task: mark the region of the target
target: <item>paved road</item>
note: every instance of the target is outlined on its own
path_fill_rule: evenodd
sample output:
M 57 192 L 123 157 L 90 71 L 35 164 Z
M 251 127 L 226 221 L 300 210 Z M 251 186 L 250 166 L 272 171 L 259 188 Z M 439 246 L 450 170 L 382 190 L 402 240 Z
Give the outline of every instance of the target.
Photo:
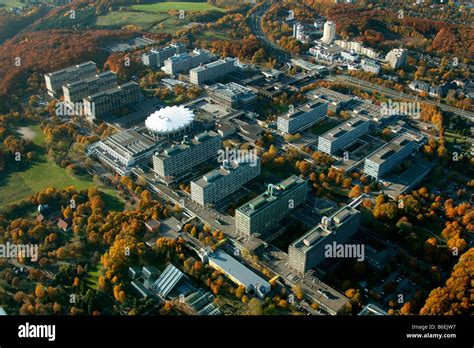
M 450 112 L 459 116 L 464 117 L 474 122 L 474 112 L 472 112 L 437 102 L 421 98 L 381 86 L 349 76 L 343 75 L 337 75 L 325 78 L 330 81 L 342 82 L 356 86 L 360 87 L 361 89 L 373 92 L 383 93 L 387 96 L 390 96 L 395 98 L 408 100 L 413 101 L 419 100 L 421 102 L 437 106 L 444 111 Z
M 285 64 L 289 62 L 291 58 L 291 54 L 283 50 L 273 42 L 267 38 L 261 27 L 261 18 L 269 8 L 270 4 L 266 3 L 257 12 L 250 17 L 248 23 L 250 26 L 252 31 L 256 36 L 281 64 Z M 329 80 L 338 81 L 343 81 L 350 84 L 356 85 L 363 89 L 374 92 L 384 93 L 385 95 L 408 100 L 416 100 L 421 99 L 416 96 L 411 95 L 391 89 L 373 84 L 369 82 L 343 75 L 338 75 L 338 76 L 326 78 Z M 422 99 L 425 103 L 438 106 L 443 110 L 469 119 L 469 120 L 474 121 L 474 112 L 472 112 L 434 101 Z
M 272 57 L 276 58 L 278 62 L 282 64 L 286 64 L 290 60 L 291 56 L 290 54 L 283 50 L 277 45 L 273 42 L 267 38 L 261 27 L 261 18 L 269 8 L 269 4 L 265 3 L 262 7 L 248 18 L 248 23 L 253 33 L 262 43 L 265 47 L 267 51 L 271 53 Z
M 218 211 L 210 207 L 203 207 L 191 200 L 189 196 L 181 193 L 177 193 L 164 184 L 153 182 L 153 180 L 148 180 L 148 187 L 160 196 L 170 200 L 176 204 L 180 205 L 190 215 L 199 219 L 213 228 L 220 230 L 228 237 L 237 243 L 237 245 L 250 251 L 254 250 L 264 242 L 256 237 L 247 237 L 237 234 L 235 228 L 235 221 L 233 217 L 227 214 Z

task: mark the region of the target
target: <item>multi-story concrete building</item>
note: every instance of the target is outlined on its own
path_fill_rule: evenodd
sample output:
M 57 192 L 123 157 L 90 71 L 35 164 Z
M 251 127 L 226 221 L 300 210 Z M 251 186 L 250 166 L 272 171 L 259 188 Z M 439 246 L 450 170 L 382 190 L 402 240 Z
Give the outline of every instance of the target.
M 45 81 L 48 94 L 52 97 L 57 97 L 61 94 L 62 90 L 62 86 L 86 78 L 95 76 L 97 68 L 95 63 L 91 61 L 87 62 L 49 73 L 45 74 Z
M 341 58 L 344 60 L 349 62 L 354 63 L 359 60 L 359 55 L 357 52 L 353 51 L 349 52 L 344 51 L 342 52 L 341 53 Z
M 289 266 L 296 271 L 303 274 L 315 267 L 326 259 L 325 250 L 326 252 L 326 245 L 331 245 L 335 242 L 339 244 L 344 244 L 357 232 L 360 224 L 360 212 L 349 206 L 345 206 L 337 211 L 329 217 L 325 217 L 321 223 L 297 240 L 289 246 Z
M 332 155 L 337 151 L 342 148 L 348 145 L 369 131 L 370 122 L 360 117 L 356 117 L 351 119 L 323 134 L 319 136 L 318 145 L 318 150 L 326 153 Z
M 234 161 L 230 162 L 226 162 L 218 169 L 209 172 L 197 181 L 191 181 L 191 198 L 196 202 L 203 205 L 216 203 L 239 189 L 245 184 L 259 175 L 261 170 L 260 159 L 257 157 L 251 161 L 240 163 Z
M 362 59 L 361 62 L 361 67 L 364 71 L 379 75 L 378 74 L 380 73 L 380 65 L 376 62 L 372 60 L 366 59 Z
M 293 25 L 293 37 L 297 40 L 303 43 L 307 43 L 309 38 L 309 36 L 306 32 L 305 27 L 302 23 L 297 23 Z
M 168 74 L 172 75 L 177 73 L 183 71 L 189 70 L 199 66 L 199 65 L 211 62 L 215 58 L 208 50 L 200 49 L 195 49 L 190 53 L 185 53 L 177 54 L 165 60 L 162 70 Z
M 221 147 L 221 139 L 219 135 L 212 131 L 197 134 L 193 139 L 189 140 L 185 137 L 182 143 L 178 145 L 174 145 L 165 149 L 159 153 L 153 156 L 153 165 L 157 179 L 162 180 L 167 182 L 175 180 L 196 166 L 206 161 L 217 157 L 218 151 Z
M 207 91 L 210 98 L 217 103 L 232 108 L 246 109 L 254 105 L 257 99 L 257 95 L 253 93 L 251 89 L 238 84 L 233 82 L 231 82 L 224 85 L 225 84 L 218 83 L 209 87 L 208 91 Z
M 392 50 L 388 52 L 385 59 L 389 64 L 392 68 L 397 69 L 406 65 L 407 63 L 407 50 L 403 49 L 392 49 Z
M 335 43 L 338 47 L 339 46 L 348 51 L 353 51 L 366 56 L 374 59 L 378 58 L 379 54 L 374 50 L 370 48 L 364 47 L 362 42 L 358 41 L 357 41 L 336 40 Z
M 334 45 L 329 46 L 324 44 L 319 43 L 309 49 L 309 53 L 314 56 L 319 60 L 326 61 L 331 63 L 338 59 L 343 52 L 342 48 L 338 46 Z
M 324 87 L 319 87 L 306 94 L 310 97 L 315 100 L 320 100 L 324 101 L 328 103 L 328 110 L 335 113 L 340 111 L 340 110 L 344 109 L 354 102 L 354 96 L 348 95 L 341 93 L 335 91 Z
M 84 107 L 84 112 L 86 116 L 93 120 L 102 118 L 126 106 L 137 102 L 141 99 L 141 95 L 139 85 L 135 82 L 129 82 L 118 86 L 86 97 L 83 99 Z
M 335 40 L 336 34 L 336 25 L 334 22 L 330 21 L 329 21 L 324 24 L 323 36 L 321 39 L 322 42 L 326 44 L 330 44 Z
M 402 134 L 379 149 L 367 158 L 365 159 L 364 168 L 364 173 L 378 180 L 385 174 L 397 165 L 401 163 L 404 159 L 413 153 L 414 149 L 414 142 L 409 136 Z
M 103 162 L 115 169 L 118 174 L 122 175 L 126 175 L 131 167 L 142 164 L 150 160 L 153 153 L 160 144 L 148 138 L 134 130 L 130 129 L 112 135 L 90 147 L 89 155 L 93 155 Z
M 68 105 L 71 105 L 78 102 L 82 102 L 82 99 L 88 96 L 110 89 L 117 86 L 117 79 L 116 74 L 110 71 L 106 71 L 99 74 L 79 81 L 73 82 L 63 86 L 63 90 L 64 100 Z
M 159 50 L 152 50 L 143 54 L 142 59 L 143 64 L 151 67 L 158 68 L 163 66 L 165 60 L 177 54 L 186 53 L 186 46 L 181 43 L 176 43 L 165 47 Z
M 311 126 L 327 117 L 328 107 L 328 102 L 317 101 L 312 101 L 298 108 L 292 113 L 287 114 L 279 116 L 277 122 L 277 126 L 278 130 L 286 134 L 292 134 L 305 129 Z
M 204 83 L 209 81 L 213 81 L 226 75 L 238 69 L 236 64 L 237 60 L 236 58 L 225 57 L 227 58 L 221 59 L 216 61 L 190 70 L 190 82 L 194 84 L 199 84 Z
M 305 202 L 307 195 L 307 185 L 306 181 L 297 176 L 292 176 L 276 185 L 269 185 L 267 191 L 235 210 L 235 217 L 236 231 L 244 235 L 261 234 L 265 234 L 278 225 L 281 221 L 292 209 Z

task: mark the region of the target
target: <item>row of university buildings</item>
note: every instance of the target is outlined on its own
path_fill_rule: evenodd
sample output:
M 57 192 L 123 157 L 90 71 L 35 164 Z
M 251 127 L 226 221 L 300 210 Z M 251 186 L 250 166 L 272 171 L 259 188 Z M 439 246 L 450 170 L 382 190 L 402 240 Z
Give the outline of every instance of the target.
M 146 119 L 144 129 L 125 129 L 89 147 L 88 154 L 97 157 L 121 175 L 127 175 L 133 167 L 151 164 L 156 180 L 169 184 L 178 181 L 201 165 L 215 160 L 222 149 L 222 136 L 212 130 L 197 132 L 193 129 L 194 115 L 190 109 L 181 106 L 161 108 Z M 97 73 L 95 62 L 85 63 L 44 75 L 49 95 L 56 97 L 63 93 L 65 103 L 72 104 L 82 101 L 87 115 L 92 119 L 103 116 L 126 105 L 135 103 L 141 98 L 138 84 L 131 82 L 118 86 L 116 75 L 111 72 Z M 293 210 L 305 203 L 309 189 L 306 180 L 296 176 L 291 176 L 279 183 L 269 185 L 263 193 L 236 209 L 235 216 L 235 230 L 240 235 L 265 237 L 277 228 L 285 217 Z M 360 218 L 358 211 L 354 207 L 347 206 L 340 209 L 292 244 L 289 249 L 289 266 L 302 274 L 321 263 L 323 246 L 333 241 L 343 243 L 350 239 L 358 229 Z M 222 160 L 217 168 L 196 177 L 190 183 L 190 198 L 200 206 L 212 205 L 220 202 L 260 175 L 261 165 L 258 156 L 244 160 Z M 200 84 L 225 75 L 235 70 L 237 61 L 232 58 L 216 60 L 206 51 L 196 50 L 188 54 L 182 44 L 174 44 L 158 51 L 151 51 L 142 57 L 144 63 L 173 73 L 189 69 L 190 82 Z M 352 102 L 351 98 L 322 89 L 318 97 L 278 118 L 277 127 L 282 134 L 293 134 L 304 130 L 328 117 L 328 111 L 344 108 Z M 377 180 L 411 154 L 416 145 L 409 136 L 402 134 L 386 144 L 365 159 L 364 172 Z M 371 119 L 360 114 L 321 135 L 318 141 L 318 150 L 333 155 L 370 131 Z M 256 103 L 256 96 L 251 89 L 234 83 L 212 85 L 207 88 L 208 95 L 233 109 Z

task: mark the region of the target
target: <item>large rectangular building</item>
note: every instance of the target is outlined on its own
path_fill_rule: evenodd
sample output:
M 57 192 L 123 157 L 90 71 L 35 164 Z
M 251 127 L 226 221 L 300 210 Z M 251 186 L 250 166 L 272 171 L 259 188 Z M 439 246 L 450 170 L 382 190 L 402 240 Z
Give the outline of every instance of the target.
M 216 203 L 239 189 L 245 184 L 259 175 L 261 170 L 260 159 L 257 157 L 249 162 L 243 162 L 239 163 L 234 161 L 225 163 L 218 169 L 209 172 L 199 179 L 199 180 L 191 182 L 191 198 L 196 202 L 203 205 Z
M 296 271 L 303 274 L 312 269 L 326 259 L 325 253 L 326 245 L 332 245 L 333 241 L 339 244 L 345 244 L 358 230 L 360 223 L 360 212 L 349 206 L 345 206 L 337 211 L 328 218 L 324 218 L 322 222 L 289 246 L 289 266 Z
M 328 110 L 335 113 L 349 106 L 354 100 L 354 96 L 348 95 L 341 93 L 335 91 L 324 87 L 319 87 L 314 90 L 306 94 L 315 100 L 320 100 L 328 102 Z
M 48 94 L 52 97 L 57 97 L 61 94 L 62 90 L 62 86 L 83 79 L 95 76 L 97 68 L 95 63 L 91 61 L 87 62 L 49 73 L 45 74 L 45 82 Z
M 219 135 L 212 131 L 199 134 L 190 140 L 184 140 L 181 144 L 172 146 L 153 156 L 153 162 L 154 170 L 158 179 L 167 181 L 175 179 L 189 171 L 194 167 L 210 159 L 218 157 L 218 151 L 221 147 L 221 139 Z
M 84 112 L 86 116 L 93 120 L 102 118 L 128 105 L 138 102 L 141 97 L 140 89 L 137 83 L 132 81 L 110 89 L 88 96 L 83 99 L 84 107 Z
M 311 126 L 327 117 L 328 107 L 328 103 L 320 101 L 312 101 L 296 109 L 294 113 L 290 113 L 285 115 L 278 116 L 277 124 L 278 130 L 286 134 L 292 134 L 305 129 Z
M 217 103 L 230 108 L 234 108 L 245 109 L 255 104 L 257 100 L 257 95 L 249 88 L 238 84 L 233 82 L 225 84 L 218 83 L 209 87 L 208 91 L 207 91 L 210 98 Z
M 194 49 L 193 52 L 189 53 L 184 52 L 170 57 L 164 61 L 164 65 L 161 69 L 168 74 L 172 75 L 177 73 L 195 68 L 202 64 L 208 63 L 212 61 L 214 57 L 208 50 L 202 49 Z
M 297 176 L 292 176 L 280 182 L 278 185 L 269 185 L 267 191 L 235 210 L 235 217 L 236 231 L 244 235 L 259 234 L 263 234 L 267 232 L 278 225 L 281 221 L 292 209 L 305 202 L 307 195 L 307 185 L 306 181 Z
M 213 81 L 235 71 L 237 68 L 236 64 L 237 60 L 236 58 L 225 57 L 227 58 L 217 60 L 217 61 L 190 70 L 190 82 L 194 84 L 199 84 L 204 83 L 209 81 Z
M 319 137 L 318 144 L 318 150 L 326 153 L 330 155 L 342 148 L 348 145 L 369 131 L 370 122 L 360 117 L 356 117 L 338 126 L 325 133 Z
M 225 252 L 219 249 L 208 256 L 209 265 L 225 274 L 236 284 L 243 287 L 246 291 L 246 292 L 256 294 L 259 298 L 264 298 L 266 294 L 270 292 L 271 288 L 271 284 L 246 267 L 241 263 Z
M 177 44 L 172 44 L 163 48 L 159 50 L 152 50 L 143 54 L 142 59 L 143 64 L 154 68 L 158 68 L 163 66 L 165 60 L 177 54 L 186 53 L 186 46 L 181 43 L 175 43 Z
M 101 141 L 94 147 L 91 154 L 98 158 L 98 159 L 112 167 L 121 175 L 125 175 L 131 167 L 141 164 L 150 160 L 153 153 L 160 144 L 148 138 L 134 130 L 130 129 L 112 135 Z
M 367 158 L 365 159 L 364 168 L 364 173 L 378 180 L 385 174 L 403 161 L 407 157 L 413 153 L 414 149 L 414 141 L 409 136 L 402 134 L 379 149 Z
M 106 71 L 97 75 L 82 80 L 66 84 L 61 88 L 63 89 L 64 101 L 69 105 L 71 105 L 78 102 L 82 102 L 82 99 L 88 96 L 110 89 L 117 86 L 117 79 L 116 74 L 110 71 Z

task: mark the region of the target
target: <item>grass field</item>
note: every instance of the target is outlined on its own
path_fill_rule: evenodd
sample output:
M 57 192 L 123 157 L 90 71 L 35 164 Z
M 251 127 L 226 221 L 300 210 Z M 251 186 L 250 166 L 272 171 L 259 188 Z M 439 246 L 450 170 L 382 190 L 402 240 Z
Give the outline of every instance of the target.
M 98 281 L 99 277 L 102 273 L 103 267 L 102 265 L 98 265 L 90 270 L 88 273 L 89 277 L 88 282 L 91 288 L 95 290 L 97 290 L 98 286 Z
M 167 19 L 171 16 L 165 13 L 158 14 L 160 13 L 137 12 L 113 11 L 104 16 L 97 17 L 96 26 L 115 27 L 120 27 L 131 24 L 134 24 L 139 26 L 146 30 L 150 29 L 152 27 L 158 23 Z
M 319 123 L 310 128 L 310 131 L 315 135 L 320 135 L 325 133 L 331 129 L 336 127 L 341 122 L 337 122 L 332 120 L 330 122 L 326 121 Z
M 167 12 L 172 9 L 177 10 L 183 9 L 188 12 L 199 11 L 207 11 L 211 10 L 225 12 L 225 10 L 208 4 L 205 2 L 182 2 L 175 1 L 171 2 L 166 2 L 142 5 L 134 5 L 130 7 L 141 12 L 123 11 L 113 11 L 104 16 L 97 17 L 96 25 L 100 27 L 121 27 L 132 24 L 140 26 L 143 30 L 155 33 L 167 33 L 173 35 L 179 30 L 184 28 L 190 23 L 185 19 L 180 19 L 176 16 L 170 16 Z M 223 40 L 227 37 L 220 33 L 216 33 L 209 31 L 204 31 L 199 37 L 199 39 L 210 40 Z
M 0 0 L 0 8 L 6 8 L 19 7 L 23 7 L 24 5 L 21 1 L 17 0 Z
M 40 155 L 38 160 L 31 166 L 27 170 L 8 175 L 6 178 L 0 179 L 2 189 L 0 193 L 0 206 L 19 201 L 45 188 L 49 187 L 64 188 L 71 185 L 75 186 L 78 190 L 97 185 L 89 178 L 80 179 L 70 177 L 65 171 L 50 160 L 45 155 Z
M 206 31 L 199 32 L 198 36 L 197 34 L 197 39 L 205 40 L 209 41 L 220 40 L 229 40 L 229 38 L 225 33 L 210 31 L 206 30 Z
M 89 188 L 97 185 L 90 176 L 79 177 L 72 177 L 67 174 L 65 170 L 57 165 L 43 153 L 38 151 L 37 157 L 31 166 L 23 171 L 0 176 L 0 207 L 13 203 L 16 203 L 35 193 L 40 191 L 48 187 L 63 188 L 70 186 L 74 186 L 78 190 Z M 106 193 L 104 200 L 107 204 L 107 208 L 116 209 L 124 208 L 122 202 L 118 199 L 114 190 L 108 189 L 100 189 Z M 35 131 L 35 137 L 32 141 L 37 145 L 41 145 L 45 137 L 39 126 L 30 124 L 29 128 Z
M 137 10 L 156 13 L 163 12 L 167 12 L 170 10 L 183 10 L 187 12 L 200 11 L 216 11 L 225 12 L 225 9 L 220 8 L 209 4 L 205 2 L 184 2 L 175 1 L 171 2 L 162 2 L 153 4 L 133 5 L 132 8 Z

